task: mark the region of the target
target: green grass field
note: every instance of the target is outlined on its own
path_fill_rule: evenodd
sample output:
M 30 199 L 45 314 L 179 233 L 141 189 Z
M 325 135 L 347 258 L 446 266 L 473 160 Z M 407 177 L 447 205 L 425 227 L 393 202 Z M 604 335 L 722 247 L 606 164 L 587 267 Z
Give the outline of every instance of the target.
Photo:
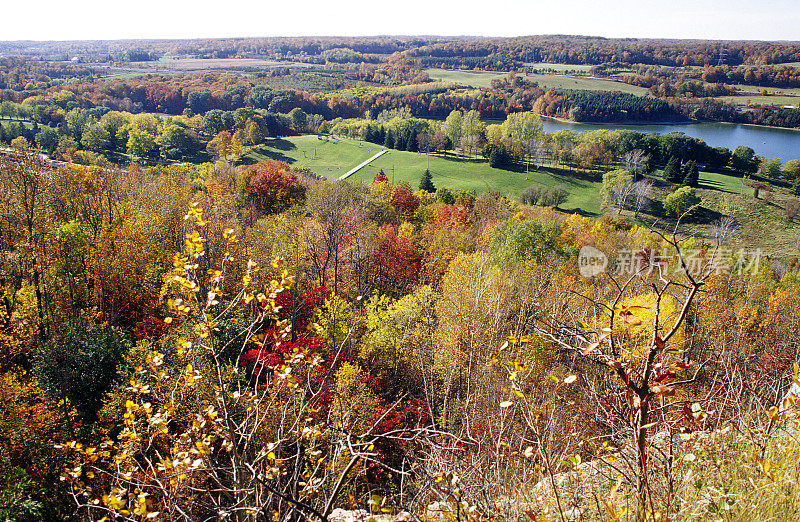
M 172 70 L 181 71 L 223 70 L 227 69 L 236 70 L 244 68 L 267 69 L 278 67 L 308 67 L 309 64 L 294 62 L 281 62 L 272 60 L 253 58 L 219 58 L 207 59 L 179 57 L 163 57 L 158 60 L 146 62 L 132 62 L 131 66 L 144 69 Z
M 580 211 L 588 215 L 598 215 L 600 207 L 598 182 L 574 171 L 551 168 L 544 168 L 529 173 L 527 181 L 525 172 L 493 168 L 483 161 L 434 156 L 427 158 L 425 154 L 392 150 L 349 178 L 352 182 L 371 182 L 381 168 L 394 183 L 407 182 L 415 189 L 428 164 L 436 186 L 454 189 L 473 190 L 477 193 L 496 191 L 514 198 L 527 188 L 534 185 L 551 187 L 561 184 L 569 193 L 568 201 L 559 208 L 568 211 Z M 342 139 L 319 140 L 316 136 L 299 136 L 276 141 L 270 144 L 259 147 L 250 155 L 250 160 L 282 160 L 297 168 L 308 168 L 318 175 L 335 179 L 381 150 L 382 146 L 356 140 Z
M 492 80 L 505 77 L 508 73 L 502 73 L 482 71 L 471 71 L 451 70 L 435 68 L 424 69 L 431 79 L 452 82 L 471 87 L 480 88 L 489 88 Z
M 16 118 L 0 117 L 0 124 L 7 125 L 11 123 L 16 123 L 21 124 L 27 129 L 31 129 L 35 123 L 30 120 L 23 120 Z M 43 124 L 39 124 L 39 128 L 42 129 L 49 126 Z
M 743 185 L 738 175 L 702 171 L 697 193 L 703 199 L 701 217 L 681 225 L 681 234 L 709 237 L 714 221 L 725 215 L 733 215 L 742 228 L 731 245 L 737 248 L 762 248 L 766 253 L 782 258 L 796 254 L 794 240 L 800 232 L 800 227 L 785 220 L 785 205 L 791 197 L 787 189 L 775 187 L 767 202 L 764 197 L 755 200 L 752 188 Z M 430 168 L 435 186 L 474 191 L 480 193 L 492 190 L 516 199 L 527 187 L 562 185 L 569 193 L 567 201 L 559 210 L 597 217 L 600 213 L 599 176 L 587 176 L 578 172 L 556 168 L 544 168 L 530 173 L 527 180 L 524 171 L 491 168 L 486 161 L 430 156 Z M 381 146 L 357 140 L 337 139 L 320 140 L 314 135 L 275 140 L 255 150 L 245 161 L 276 160 L 286 161 L 296 168 L 307 168 L 329 179 L 335 179 L 381 150 Z M 415 189 L 429 161 L 424 154 L 392 150 L 349 178 L 353 182 L 371 182 L 381 168 L 394 183 L 407 182 Z M 675 222 L 659 213 L 645 212 L 639 215 L 638 223 L 648 227 L 655 226 L 665 232 L 671 232 Z M 671 191 L 671 187 L 659 182 L 654 197 L 660 201 Z M 622 216 L 632 218 L 631 212 L 625 211 Z M 653 175 L 660 180 L 660 172 Z
M 579 65 L 552 63 L 526 63 L 525 66 L 538 70 L 552 70 L 559 73 L 570 72 L 588 73 L 593 66 L 591 65 L 585 65 L 577 64 Z
M 144 73 L 130 72 L 120 72 L 118 73 L 110 74 L 100 76 L 104 79 L 109 80 L 122 80 L 133 79 L 141 77 L 145 75 Z
M 715 98 L 726 102 L 738 105 L 767 105 L 790 106 L 797 107 L 800 103 L 800 97 L 794 96 L 766 96 L 754 94 L 753 95 L 731 96 L 725 96 Z
M 707 189 L 738 194 L 742 191 L 742 182 L 741 177 L 722 173 L 701 171 L 699 187 L 702 189 Z M 744 191 L 748 190 L 746 185 Z
M 541 88 L 546 90 L 554 87 L 558 89 L 592 90 L 601 91 L 599 90 L 622 92 L 643 96 L 648 94 L 648 90 L 642 87 L 634 86 L 611 80 L 567 76 L 548 74 L 529 74 L 523 76 L 528 80 L 537 82 Z M 432 68 L 425 70 L 432 79 L 442 80 L 472 87 L 480 87 L 489 88 L 492 80 L 505 77 L 507 73 L 501 73 L 482 71 L 458 71 Z
M 740 84 L 734 84 L 732 86 L 748 93 L 761 94 L 765 90 L 771 93 L 781 95 L 791 95 L 800 96 L 800 88 L 786 88 L 768 87 Z

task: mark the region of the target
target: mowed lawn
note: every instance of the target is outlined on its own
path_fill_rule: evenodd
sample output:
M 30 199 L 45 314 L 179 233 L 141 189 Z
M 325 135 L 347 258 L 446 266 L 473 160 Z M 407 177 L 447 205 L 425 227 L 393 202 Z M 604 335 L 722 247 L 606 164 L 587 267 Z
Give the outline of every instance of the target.
M 416 189 L 426 168 L 430 169 L 435 186 L 454 189 L 473 190 L 478 194 L 488 191 L 495 191 L 515 199 L 529 186 L 563 186 L 569 193 L 568 199 L 560 208 L 566 211 L 579 211 L 588 215 L 598 215 L 600 210 L 599 183 L 574 171 L 546 168 L 531 171 L 527 177 L 524 171 L 491 168 L 486 161 L 459 159 L 453 156 L 443 157 L 418 153 L 391 150 L 348 178 L 354 182 L 371 182 L 381 169 L 395 183 L 406 182 Z M 250 155 L 251 160 L 284 160 L 294 168 L 308 168 L 316 174 L 331 179 L 337 178 L 384 148 L 378 145 L 358 140 L 329 138 L 323 141 L 312 135 L 275 140 L 256 148 Z
M 623 92 L 643 96 L 648 95 L 648 90 L 642 87 L 634 86 L 611 80 L 583 77 L 578 77 L 550 74 L 528 74 L 523 76 L 528 80 L 537 82 L 541 88 L 547 90 L 551 88 L 564 89 Z M 451 82 L 471 87 L 480 87 L 489 88 L 492 80 L 505 77 L 507 73 L 479 71 L 448 70 L 444 69 L 432 68 L 425 70 L 432 79 Z
M 739 176 L 716 172 L 711 172 L 701 171 L 699 177 L 699 188 L 708 189 L 738 194 L 742 191 L 742 178 Z M 748 190 L 746 185 L 744 190 Z
M 727 96 L 717 97 L 716 99 L 729 103 L 740 105 L 747 105 L 748 103 L 751 105 L 773 105 L 797 107 L 800 103 L 800 97 L 796 96 L 790 96 L 770 95 L 766 96 L 754 94 L 753 95 Z

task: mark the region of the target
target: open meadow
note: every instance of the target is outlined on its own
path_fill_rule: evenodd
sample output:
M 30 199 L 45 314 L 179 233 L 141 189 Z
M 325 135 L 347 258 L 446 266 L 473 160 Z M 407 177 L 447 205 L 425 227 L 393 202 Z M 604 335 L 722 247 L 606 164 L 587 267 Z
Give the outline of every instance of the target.
M 628 93 L 643 96 L 648 94 L 648 90 L 644 88 L 606 79 L 556 74 L 544 74 L 539 73 L 519 75 L 526 79 L 537 83 L 542 89 L 547 90 L 551 88 L 596 91 L 602 90 Z M 505 77 L 508 73 L 501 73 L 485 71 L 445 70 L 447 69 L 430 68 L 425 70 L 432 79 L 446 81 L 477 88 L 481 87 L 486 88 L 490 87 L 492 79 L 499 79 Z
M 569 197 L 561 209 L 567 211 L 579 211 L 588 215 L 596 215 L 600 212 L 599 182 L 586 174 L 560 168 L 545 167 L 538 170 L 531 170 L 527 179 L 524 171 L 493 168 L 484 160 L 461 159 L 454 156 L 427 155 L 420 153 L 392 150 L 349 177 L 350 181 L 371 182 L 381 169 L 395 183 L 406 182 L 416 189 L 425 170 L 429 167 L 435 186 L 477 192 L 496 191 L 515 199 L 527 188 L 535 185 L 549 187 L 561 185 L 569 192 Z M 337 178 L 381 150 L 381 146 L 367 142 L 347 139 L 333 139 L 321 140 L 312 135 L 280 139 L 256 148 L 250 156 L 254 161 L 271 160 L 287 161 L 293 168 L 308 168 L 316 174 L 331 179 Z

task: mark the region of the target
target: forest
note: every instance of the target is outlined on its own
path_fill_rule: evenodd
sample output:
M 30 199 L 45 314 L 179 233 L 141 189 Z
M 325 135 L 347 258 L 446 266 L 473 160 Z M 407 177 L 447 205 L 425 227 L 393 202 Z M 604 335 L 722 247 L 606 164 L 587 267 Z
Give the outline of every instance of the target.
M 423 177 L 419 191 L 379 174 L 370 185 L 329 182 L 277 160 L 237 166 L 224 157 L 205 165 L 108 168 L 67 163 L 57 167 L 22 149 L 0 159 L 4 222 L 2 384 L 2 510 L 12 520 L 56 519 L 193 520 L 232 516 L 242 520 L 331 518 L 335 509 L 427 519 L 493 520 L 500 518 L 648 517 L 664 513 L 681 520 L 726 507 L 738 516 L 793 512 L 797 448 L 792 437 L 794 395 L 783 396 L 796 376 L 794 335 L 799 265 L 755 260 L 731 243 L 736 227 L 722 219 L 709 239 L 686 238 L 637 225 L 618 211 L 596 219 L 560 213 L 558 192 L 528 191 L 517 200 L 495 193 L 472 194 L 435 186 Z M 606 147 L 635 173 L 653 161 L 707 160 L 720 152 L 680 135 L 657 136 L 628 132 L 572 149 Z M 500 138 L 491 145 L 529 154 L 523 140 L 542 131 L 530 112 L 481 131 Z M 395 134 L 421 143 L 428 122 L 396 118 L 379 127 L 366 119 L 349 123 L 371 136 Z M 615 208 L 640 211 L 619 184 L 629 171 L 615 170 L 604 173 L 601 194 Z M 432 142 L 450 142 L 480 123 L 475 114 L 453 113 Z M 692 220 L 692 175 L 663 204 L 679 218 Z M 613 269 L 585 277 L 580 266 L 588 247 L 617 262 Z M 751 151 L 737 151 L 718 160 L 746 170 L 758 168 Z M 704 485 L 695 484 L 691 473 L 703 473 Z M 586 503 L 590 490 L 603 504 Z
M 795 520 L 800 506 L 800 356 L 800 161 L 760 156 L 746 143 L 730 151 L 679 132 L 656 134 L 629 130 L 543 131 L 542 117 L 599 122 L 713 120 L 798 127 L 798 109 L 774 106 L 742 107 L 699 94 L 759 70 L 774 76 L 800 57 L 795 43 L 725 42 L 730 66 L 711 66 L 721 43 L 553 36 L 513 38 L 365 37 L 102 42 L 0 42 L 0 519 L 9 521 L 361 521 Z M 625 69 L 631 83 L 652 76 L 656 94 L 540 87 L 524 64 L 540 62 Z M 428 76 L 428 65 L 502 71 L 479 88 Z M 158 71 L 158 62 L 207 59 L 208 70 Z M 254 56 L 279 64 L 254 66 Z M 697 67 L 682 78 L 674 68 Z
M 328 119 L 362 117 L 367 110 L 376 115 L 384 110 L 409 110 L 417 117 L 443 120 L 453 110 L 478 110 L 484 118 L 504 118 L 508 113 L 531 110 L 536 103 L 553 105 L 545 86 L 548 78 L 583 78 L 607 80 L 578 94 L 559 87 L 559 117 L 576 116 L 590 122 L 677 120 L 716 121 L 795 127 L 797 74 L 800 51 L 795 43 L 674 41 L 555 36 L 516 38 L 443 38 L 435 37 L 291 38 L 164 41 L 0 43 L 0 101 L 30 105 L 21 111 L 25 116 L 39 105 L 38 123 L 59 124 L 55 105 L 77 107 L 180 115 L 187 109 L 201 115 L 208 110 L 233 110 L 244 107 L 262 108 L 274 112 L 288 112 L 296 107 Z M 469 88 L 459 84 L 433 81 L 425 70 L 432 67 L 463 71 L 510 73 L 509 79 L 485 87 Z M 632 96 L 616 96 L 620 83 L 647 88 Z M 703 97 L 721 106 L 720 110 L 695 110 Z M 616 106 L 611 115 L 585 106 Z M 539 114 L 554 115 L 554 107 Z

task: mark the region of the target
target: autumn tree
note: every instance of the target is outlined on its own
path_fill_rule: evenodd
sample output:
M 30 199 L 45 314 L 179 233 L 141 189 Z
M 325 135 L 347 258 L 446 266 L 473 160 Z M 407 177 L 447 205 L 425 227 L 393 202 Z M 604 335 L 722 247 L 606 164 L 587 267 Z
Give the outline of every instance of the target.
M 43 339 L 47 329 L 45 318 L 45 305 L 41 280 L 44 264 L 44 232 L 46 228 L 47 206 L 46 208 L 47 178 L 46 174 L 48 167 L 37 154 L 19 153 L 13 156 L 0 159 L 0 182 L 4 196 L 3 211 L 6 221 L 15 225 L 21 230 L 22 240 L 21 245 L 15 245 L 14 249 L 19 248 L 20 256 L 19 261 L 30 284 L 34 287 L 37 305 L 39 334 Z
M 415 250 L 414 241 L 406 227 L 398 227 L 387 224 L 379 229 L 377 243 L 373 255 L 375 286 L 381 293 L 398 296 L 402 296 L 411 285 L 417 281 L 420 269 L 420 259 Z
M 363 192 L 345 182 L 320 184 L 309 191 L 306 208 L 311 212 L 313 219 L 308 221 L 302 233 L 305 247 L 303 254 L 309 266 L 310 276 L 318 287 L 331 287 L 337 294 L 342 277 L 347 252 L 354 246 L 356 251 L 362 250 L 359 243 L 363 238 L 358 231 L 363 228 L 364 211 L 362 207 Z
M 391 203 L 398 213 L 408 220 L 420 204 L 419 199 L 413 192 L 408 184 L 404 183 L 400 183 L 394 187 Z
M 242 196 L 244 204 L 252 204 L 260 215 L 264 215 L 281 212 L 293 205 L 302 203 L 305 197 L 305 188 L 299 181 L 296 175 L 292 172 L 287 163 L 279 161 L 262 162 L 246 167 L 241 174 Z
M 323 327 L 310 322 L 303 326 L 281 318 L 283 295 L 295 283 L 277 258 L 268 263 L 278 278 L 266 288 L 253 288 L 251 273 L 259 268 L 250 260 L 239 286 L 229 295 L 222 287 L 237 239 L 230 229 L 223 232 L 230 251 L 212 271 L 200 275 L 196 266 L 205 252 L 205 241 L 197 228 L 188 234 L 186 252 L 177 254 L 165 289 L 170 315 L 164 322 L 186 324 L 168 352 L 146 349 L 122 394 L 123 424 L 120 432 L 88 448 L 76 442 L 62 446 L 75 462 L 63 474 L 80 509 L 96 516 L 190 519 L 231 514 L 238 520 L 259 520 L 266 516 L 327 519 L 356 472 L 379 460 L 376 446 L 386 442 L 409 443 L 421 427 L 381 423 L 398 404 L 385 405 L 371 400 L 364 405 L 357 364 L 337 364 L 335 358 L 323 365 L 324 343 L 289 341 L 294 327 L 300 336 Z M 214 333 L 233 310 L 242 306 L 252 308 L 256 314 L 224 343 Z M 198 276 L 207 279 L 208 292 L 199 297 L 193 289 L 199 287 Z M 204 217 L 195 206 L 190 216 L 200 228 Z M 336 379 L 326 377 L 331 367 L 336 369 Z M 327 412 L 335 412 L 335 419 L 327 420 Z M 374 408 L 370 416 L 362 405 Z
M 442 131 L 454 148 L 458 144 L 460 144 L 463 133 L 463 112 L 455 110 L 449 114 L 442 127 Z
M 158 147 L 155 135 L 147 131 L 136 128 L 131 128 L 128 135 L 127 150 L 128 154 L 141 160 L 154 159 L 158 154 Z

